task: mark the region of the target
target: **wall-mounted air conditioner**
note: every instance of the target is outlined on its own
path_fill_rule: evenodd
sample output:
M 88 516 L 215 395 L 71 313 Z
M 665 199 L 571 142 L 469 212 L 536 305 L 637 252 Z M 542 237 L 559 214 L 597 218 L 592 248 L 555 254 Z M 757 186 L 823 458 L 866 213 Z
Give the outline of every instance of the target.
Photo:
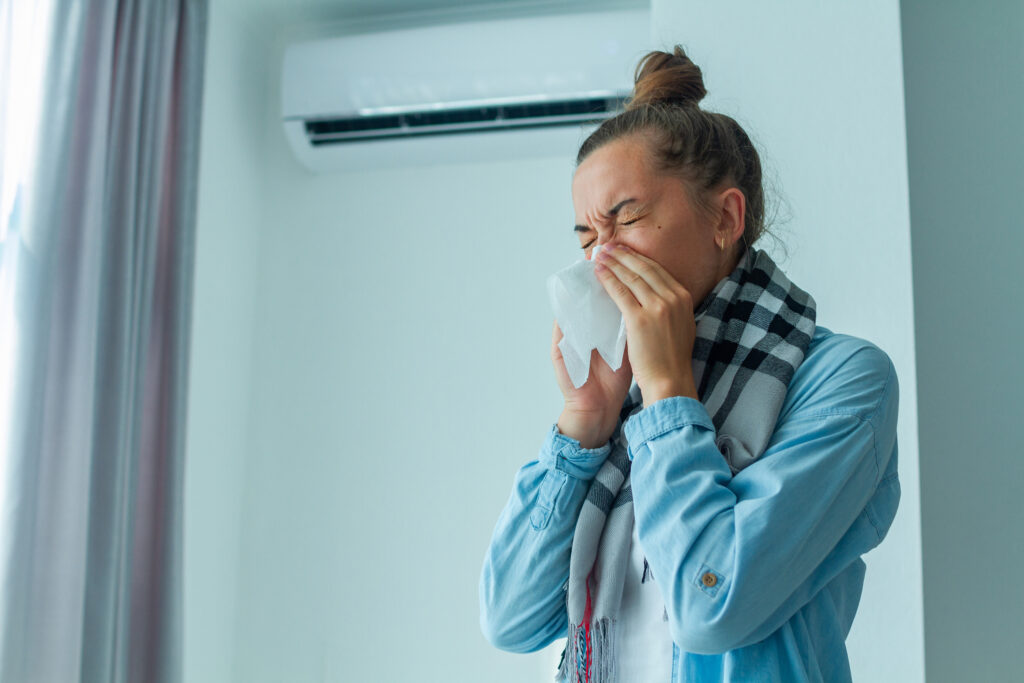
M 589 124 L 615 114 L 631 90 L 636 61 L 650 49 L 650 15 L 648 10 L 609 11 L 456 23 L 340 37 L 290 45 L 285 51 L 282 78 L 282 119 L 286 137 L 299 160 L 313 171 L 348 171 L 388 167 L 548 156 L 573 159 L 580 142 L 594 126 Z

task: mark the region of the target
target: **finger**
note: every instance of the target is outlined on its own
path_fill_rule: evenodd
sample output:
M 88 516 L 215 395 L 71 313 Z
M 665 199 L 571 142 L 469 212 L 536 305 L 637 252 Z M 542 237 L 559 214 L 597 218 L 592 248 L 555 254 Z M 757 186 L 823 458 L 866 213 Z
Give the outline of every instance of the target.
M 606 291 L 624 315 L 630 314 L 643 306 L 630 287 L 625 284 L 613 268 L 617 267 L 622 270 L 622 265 L 616 266 L 600 264 L 595 268 L 595 273 Z
M 662 300 L 666 298 L 654 290 L 641 274 L 631 269 L 613 258 L 609 257 L 603 262 L 604 270 L 596 271 L 599 276 L 603 273 L 611 273 L 605 277 L 607 281 L 612 278 L 626 288 L 638 306 L 646 308 L 655 304 L 656 300 Z
M 620 264 L 637 274 L 647 284 L 651 291 L 664 298 L 677 294 L 676 288 L 682 286 L 659 263 L 628 248 L 623 245 L 618 245 L 608 251 L 610 258 L 606 259 L 608 263 L 614 262 Z M 630 280 L 622 276 L 621 271 L 616 271 L 627 284 Z M 645 300 L 638 298 L 642 305 Z

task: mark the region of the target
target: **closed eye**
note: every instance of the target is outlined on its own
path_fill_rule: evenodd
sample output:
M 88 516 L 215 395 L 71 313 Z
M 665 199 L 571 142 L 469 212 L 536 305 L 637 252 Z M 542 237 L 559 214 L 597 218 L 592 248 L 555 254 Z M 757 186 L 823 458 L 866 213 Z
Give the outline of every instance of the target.
M 638 217 L 626 222 L 622 222 L 621 225 L 631 225 L 641 219 Z M 584 250 L 588 249 L 597 240 L 595 239 L 582 246 L 581 249 Z

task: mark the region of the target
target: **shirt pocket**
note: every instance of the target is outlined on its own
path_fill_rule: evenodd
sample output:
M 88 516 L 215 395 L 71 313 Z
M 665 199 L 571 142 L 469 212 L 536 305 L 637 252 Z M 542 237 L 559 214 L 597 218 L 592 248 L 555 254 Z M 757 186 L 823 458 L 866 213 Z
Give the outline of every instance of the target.
M 536 504 L 531 514 L 531 524 L 535 530 L 541 530 L 546 527 L 558 496 L 568 476 L 565 472 L 555 469 L 549 469 L 545 475 L 540 485 Z

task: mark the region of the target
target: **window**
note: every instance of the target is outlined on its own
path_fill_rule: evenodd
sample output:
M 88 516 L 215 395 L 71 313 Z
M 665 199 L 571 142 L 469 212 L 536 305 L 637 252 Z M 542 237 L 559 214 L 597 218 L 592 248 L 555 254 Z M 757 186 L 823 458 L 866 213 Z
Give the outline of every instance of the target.
M 26 217 L 30 206 L 36 147 L 42 113 L 41 104 L 46 85 L 45 81 L 47 49 L 52 28 L 52 3 L 48 0 L 25 2 L 21 0 L 0 0 L 0 515 L 7 507 L 4 500 L 7 492 L 13 414 L 16 406 L 14 394 L 19 346 L 18 285 L 23 276 L 18 266 L 31 237 Z M 6 526 L 6 520 L 0 518 L 0 529 Z

